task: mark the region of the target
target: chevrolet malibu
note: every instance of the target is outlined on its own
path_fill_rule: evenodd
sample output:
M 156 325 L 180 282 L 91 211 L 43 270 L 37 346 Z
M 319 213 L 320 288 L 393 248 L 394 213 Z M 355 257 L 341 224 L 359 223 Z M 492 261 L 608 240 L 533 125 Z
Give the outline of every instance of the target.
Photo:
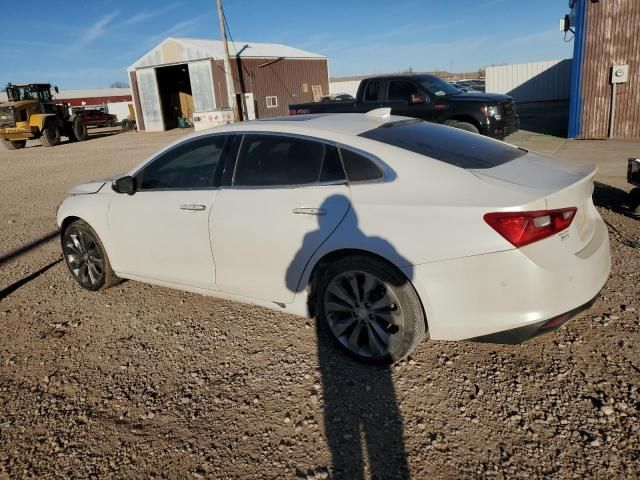
M 125 175 L 110 181 L 96 181 L 75 187 L 57 211 L 63 254 L 72 276 L 81 287 L 94 291 L 105 289 L 123 278 L 260 305 L 289 313 L 316 318 L 339 347 L 361 360 L 378 363 L 395 361 L 408 355 L 428 333 L 431 339 L 516 343 L 556 328 L 592 304 L 611 271 L 608 232 L 592 202 L 594 168 L 562 167 L 540 155 L 480 135 L 414 119 L 391 116 L 387 108 L 365 114 L 310 115 L 235 124 L 194 134 L 165 148 Z

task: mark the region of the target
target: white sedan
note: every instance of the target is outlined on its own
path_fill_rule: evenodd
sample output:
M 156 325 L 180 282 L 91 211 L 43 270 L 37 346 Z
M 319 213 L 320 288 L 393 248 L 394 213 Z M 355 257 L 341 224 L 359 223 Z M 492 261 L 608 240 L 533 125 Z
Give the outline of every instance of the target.
M 610 270 L 610 254 L 607 230 L 592 202 L 594 169 L 570 169 L 556 166 L 552 160 L 505 143 L 449 127 L 389 115 L 387 108 L 365 114 L 311 115 L 241 123 L 201 132 L 173 143 L 115 181 L 96 181 L 74 188 L 57 213 L 64 257 L 74 279 L 87 290 L 102 290 L 124 278 L 261 305 L 297 315 L 316 317 L 340 347 L 365 362 L 390 362 L 407 356 L 429 332 L 430 339 L 517 342 L 556 328 L 590 304 L 604 285 Z

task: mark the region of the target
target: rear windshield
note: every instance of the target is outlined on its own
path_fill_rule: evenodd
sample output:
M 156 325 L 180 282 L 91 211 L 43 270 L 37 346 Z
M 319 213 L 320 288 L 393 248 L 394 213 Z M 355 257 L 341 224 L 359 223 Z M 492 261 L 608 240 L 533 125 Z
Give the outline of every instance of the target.
M 528 151 L 457 129 L 418 120 L 409 120 L 386 124 L 372 130 L 362 132 L 359 136 L 374 140 L 430 157 L 437 160 L 466 169 L 484 169 L 498 166 L 525 155 Z

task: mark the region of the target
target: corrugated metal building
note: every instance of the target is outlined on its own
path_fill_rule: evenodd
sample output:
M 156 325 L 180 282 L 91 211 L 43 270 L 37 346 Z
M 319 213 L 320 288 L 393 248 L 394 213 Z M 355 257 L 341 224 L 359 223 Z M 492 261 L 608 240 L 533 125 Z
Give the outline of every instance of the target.
M 613 137 L 621 138 L 640 137 L 640 0 L 571 0 L 572 14 L 575 32 L 573 62 L 572 66 L 569 123 L 569 138 L 601 139 L 609 137 L 609 126 L 612 116 L 612 66 L 617 65 L 628 65 L 628 81 L 616 85 L 615 112 L 613 127 Z
M 179 38 L 168 38 L 137 61 L 128 69 L 136 108 L 139 130 L 158 131 L 175 127 L 180 116 L 189 118 L 195 113 L 203 113 L 229 107 L 224 68 L 224 51 L 222 41 Z M 259 118 L 287 115 L 289 104 L 317 100 L 329 91 L 328 61 L 325 56 L 284 45 L 247 42 L 230 42 L 231 67 L 238 103 L 245 116 Z
M 485 71 L 486 81 L 486 92 L 506 94 L 511 96 L 518 102 L 536 102 L 562 100 L 568 100 L 570 91 L 570 81 L 571 59 L 534 62 L 522 64 L 512 64 L 486 67 Z

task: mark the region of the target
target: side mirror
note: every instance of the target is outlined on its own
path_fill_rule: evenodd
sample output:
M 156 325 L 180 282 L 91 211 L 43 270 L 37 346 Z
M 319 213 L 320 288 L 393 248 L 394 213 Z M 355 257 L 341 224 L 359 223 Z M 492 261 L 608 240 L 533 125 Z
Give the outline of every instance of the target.
M 112 188 L 115 192 L 123 194 L 133 195 L 136 191 L 136 182 L 134 177 L 129 176 L 125 176 L 115 180 L 112 184 Z
M 420 95 L 416 94 L 412 94 L 409 98 L 409 104 L 417 104 L 424 103 L 427 101 L 427 97 Z
M 57 93 L 59 93 L 59 88 L 56 86 L 54 86 L 54 91 Z

